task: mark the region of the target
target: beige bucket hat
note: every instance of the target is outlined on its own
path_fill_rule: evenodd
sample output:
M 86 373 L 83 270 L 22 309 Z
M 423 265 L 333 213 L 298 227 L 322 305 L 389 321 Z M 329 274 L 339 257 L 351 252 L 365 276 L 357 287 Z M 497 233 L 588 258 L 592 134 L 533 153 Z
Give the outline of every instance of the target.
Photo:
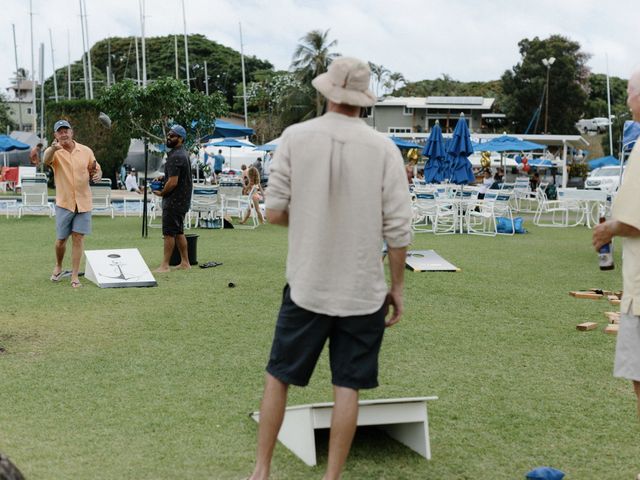
M 355 58 L 349 57 L 339 57 L 330 64 L 327 72 L 319 75 L 313 79 L 312 84 L 316 90 L 317 90 L 328 99 L 336 103 L 364 107 L 372 106 L 376 103 L 377 99 L 374 93 L 369 89 L 369 85 L 371 72 L 367 63 Z

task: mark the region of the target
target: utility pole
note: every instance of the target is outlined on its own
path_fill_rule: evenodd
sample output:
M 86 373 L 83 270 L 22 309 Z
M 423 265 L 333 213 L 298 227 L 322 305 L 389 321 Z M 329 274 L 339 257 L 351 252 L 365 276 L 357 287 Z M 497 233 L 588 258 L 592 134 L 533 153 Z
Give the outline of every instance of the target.
M 178 49 L 177 36 L 178 35 L 174 34 L 174 50 L 175 76 L 176 80 L 179 80 L 179 73 L 178 54 Z
M 83 65 L 84 79 L 85 95 L 85 99 L 89 99 L 89 90 L 88 77 L 87 60 L 86 53 L 87 49 L 86 44 L 85 29 L 83 17 L 83 5 L 82 0 L 79 0 L 80 11 L 81 31 L 82 35 L 83 51 Z
M 68 99 L 71 99 L 72 92 L 71 89 L 71 71 L 70 50 L 70 34 L 68 29 L 67 32 L 67 44 L 68 62 L 67 71 L 68 95 Z
M 205 89 L 205 93 L 208 97 L 209 93 L 208 78 L 207 66 L 207 62 L 205 59 L 204 64 Z
M 91 46 L 89 38 L 88 27 L 87 19 L 86 6 L 85 0 L 81 0 L 83 6 L 84 12 L 84 28 L 86 36 L 87 50 L 88 75 L 89 87 L 89 93 L 90 99 L 94 98 L 93 88 L 92 73 L 92 67 L 91 56 L 90 49 L 91 51 Z
M 32 124 L 32 130 L 35 134 L 37 131 L 37 114 L 36 99 L 37 95 L 36 90 L 35 65 L 34 53 L 33 32 L 33 19 L 32 0 L 30 0 L 30 24 L 31 46 L 31 68 L 32 90 L 32 113 L 33 117 Z
M 143 88 L 146 88 L 147 81 L 146 62 L 146 56 L 145 33 L 145 0 L 140 0 L 140 7 L 141 29 L 141 38 L 142 60 L 142 84 Z

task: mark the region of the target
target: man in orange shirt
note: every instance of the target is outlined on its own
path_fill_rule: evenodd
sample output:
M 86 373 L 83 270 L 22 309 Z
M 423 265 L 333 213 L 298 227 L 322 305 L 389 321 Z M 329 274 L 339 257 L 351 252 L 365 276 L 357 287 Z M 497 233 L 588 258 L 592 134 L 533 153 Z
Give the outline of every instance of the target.
M 92 199 L 89 184 L 90 180 L 97 181 L 102 178 L 101 167 L 97 162 L 91 149 L 74 141 L 73 136 L 73 131 L 68 121 L 59 119 L 54 126 L 54 141 L 44 154 L 44 163 L 53 169 L 56 188 L 56 240 L 55 245 L 56 263 L 50 279 L 55 282 L 60 281 L 63 272 L 62 265 L 66 249 L 67 237 L 72 236 L 72 264 L 71 283 L 72 287 L 77 288 L 81 286 L 78 275 L 83 251 L 84 235 L 91 234 L 91 221 Z

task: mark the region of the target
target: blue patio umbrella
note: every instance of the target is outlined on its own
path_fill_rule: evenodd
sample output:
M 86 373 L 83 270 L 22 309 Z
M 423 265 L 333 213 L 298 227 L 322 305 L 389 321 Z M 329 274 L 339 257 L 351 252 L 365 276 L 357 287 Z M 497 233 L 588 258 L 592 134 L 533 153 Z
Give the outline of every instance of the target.
M 447 147 L 447 157 L 450 164 L 450 174 L 449 179 L 452 183 L 461 184 L 467 184 L 475 181 L 475 177 L 473 173 L 471 163 L 468 158 L 474 151 L 470 136 L 469 130 L 463 114 L 461 115 L 454 130 L 452 138 Z
M 436 123 L 432 128 L 430 134 L 423 150 L 422 151 L 422 155 L 428 158 L 428 162 L 425 164 L 424 171 L 424 178 L 426 183 L 441 183 L 444 179 L 444 173 L 443 169 L 444 165 L 444 161 L 446 154 L 444 146 L 444 142 L 441 129 L 437 121 Z
M 401 149 L 405 149 L 420 148 L 420 145 L 417 144 L 401 138 L 399 138 L 395 136 L 390 136 L 391 140 Z
M 30 148 L 30 145 L 26 144 L 15 139 L 7 135 L 0 134 L 0 152 L 5 152 L 16 150 L 25 150 Z M 6 152 L 5 154 L 4 157 L 4 165 L 6 166 L 7 162 Z
M 206 144 L 206 146 L 225 147 L 233 148 L 248 147 L 254 146 L 250 143 L 242 142 L 233 138 L 227 138 L 217 142 L 210 142 Z
M 262 145 L 256 146 L 254 150 L 264 151 L 269 152 L 275 151 L 280 141 L 281 137 L 279 137 L 267 143 Z

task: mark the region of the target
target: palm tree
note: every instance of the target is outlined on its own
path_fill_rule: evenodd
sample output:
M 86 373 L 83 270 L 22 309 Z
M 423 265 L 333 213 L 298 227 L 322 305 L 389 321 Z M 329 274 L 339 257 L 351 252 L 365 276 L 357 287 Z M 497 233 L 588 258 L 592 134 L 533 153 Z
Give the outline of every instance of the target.
M 379 94 L 380 87 L 383 83 L 384 80 L 390 72 L 389 70 L 382 65 L 377 65 L 371 62 L 368 62 L 372 75 L 371 79 L 372 85 L 372 89 L 375 93 L 378 98 Z
M 389 93 L 393 93 L 397 88 L 400 83 L 405 84 L 406 80 L 401 72 L 395 72 L 389 74 L 386 81 L 385 80 L 384 86 L 388 91 Z
M 328 39 L 329 29 L 323 32 L 320 30 L 313 30 L 300 38 L 300 42 L 295 49 L 291 66 L 303 82 L 308 83 L 319 74 L 326 72 L 329 65 L 339 54 L 330 52 L 330 49 L 337 45 L 337 40 L 329 41 Z M 322 97 L 320 93 L 316 91 L 316 116 L 320 116 L 322 112 Z

